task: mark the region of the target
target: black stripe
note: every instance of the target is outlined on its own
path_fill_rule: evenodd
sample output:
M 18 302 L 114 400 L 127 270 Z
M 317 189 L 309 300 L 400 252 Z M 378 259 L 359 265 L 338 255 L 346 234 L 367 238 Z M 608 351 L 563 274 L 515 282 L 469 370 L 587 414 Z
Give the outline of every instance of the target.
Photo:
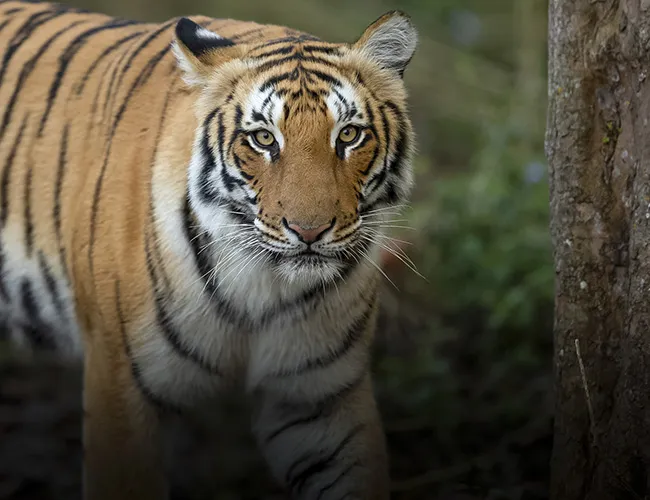
M 153 195 L 150 191 L 149 202 L 149 220 L 148 222 L 151 234 L 153 253 L 157 260 L 157 266 L 164 282 L 164 286 L 169 290 L 172 286 L 171 281 L 165 269 L 162 255 L 160 251 L 158 237 L 156 231 L 153 201 Z M 158 119 L 159 125 L 156 137 L 153 151 L 150 162 L 151 168 L 154 166 L 158 153 L 164 127 L 166 122 L 167 112 L 171 98 L 174 85 L 173 82 L 168 88 L 160 118 Z M 152 260 L 152 265 L 155 265 Z
M 0 245 L 0 296 L 5 303 L 10 303 L 10 299 L 9 295 L 4 279 L 6 256 L 4 252 L 4 248 Z
M 261 113 L 256 111 L 253 111 L 252 115 L 252 119 L 255 121 L 259 121 L 265 123 L 265 124 L 269 124 L 269 122 L 265 116 Z
M 300 52 L 286 57 L 269 60 L 256 66 L 256 71 L 263 72 L 271 69 L 275 69 L 280 65 L 290 62 L 296 62 L 300 63 L 304 62 L 308 62 L 330 67 L 337 67 L 334 63 L 328 60 L 311 56 L 305 56 Z M 320 75 L 324 74 L 319 71 L 308 68 L 301 68 L 308 72 L 317 71 Z M 337 80 L 332 77 L 333 80 Z
M 9 187 L 11 174 L 16 154 L 22 140 L 23 136 L 28 120 L 29 115 L 26 115 L 24 118 L 12 147 L 8 156 L 7 161 L 3 170 L 0 185 L 0 195 L 1 199 L 0 216 L 0 223 L 2 227 L 5 227 L 9 212 Z
M 6 0 L 9 1 L 15 1 L 20 3 L 37 4 L 42 4 L 48 6 L 54 6 L 69 13 L 92 13 L 86 9 L 83 9 L 60 4 L 52 1 L 53 0 Z
M 127 357 L 130 363 L 131 373 L 137 387 L 146 399 L 159 411 L 163 412 L 180 413 L 180 409 L 175 405 L 156 394 L 147 386 L 143 379 L 140 367 L 134 358 L 126 329 L 126 325 L 121 300 L 120 283 L 116 278 L 115 283 L 116 309 L 122 338 Z
M 57 347 L 55 342 L 50 336 L 47 328 L 44 328 L 40 325 L 27 324 L 21 327 L 24 336 L 28 338 L 33 348 L 38 350 L 51 351 L 55 351 Z
M 66 254 L 66 250 L 62 240 L 61 200 L 62 190 L 66 167 L 69 135 L 69 124 L 66 123 L 63 130 L 61 141 L 55 182 L 54 201 L 52 214 L 54 222 L 55 234 L 59 251 L 60 262 L 63 268 L 65 276 L 68 276 Z
M 383 203 L 394 203 L 399 199 L 396 189 L 395 182 L 403 176 L 402 167 L 407 147 L 407 137 L 405 131 L 400 126 L 400 133 L 395 146 L 394 156 L 391 162 L 389 163 L 368 182 L 368 187 L 375 184 L 371 192 L 377 191 L 382 185 L 386 185 L 386 192 L 380 197 L 370 206 L 364 208 L 366 211 L 373 207 Z M 392 176 L 386 181 L 389 175 Z
M 243 41 L 243 39 L 251 35 L 261 33 L 265 28 L 266 27 L 262 26 L 245 31 L 231 37 L 230 39 L 233 41 Z
M 353 116 L 352 111 L 353 104 L 349 103 L 347 99 L 339 92 L 337 88 L 333 88 L 332 91 L 339 99 L 341 103 L 345 107 L 345 111 L 342 115 L 341 121 L 349 120 Z
M 297 418 L 289 421 L 285 423 L 274 431 L 269 434 L 265 439 L 265 444 L 267 445 L 273 440 L 281 434 L 292 428 L 296 426 L 308 424 L 319 420 L 324 418 L 323 413 L 319 410 L 302 417 Z
M 3 12 L 2 15 L 7 16 L 21 12 L 25 9 L 19 7 L 17 8 L 13 8 Z
M 327 91 L 323 89 L 314 90 L 306 86 L 290 94 L 290 98 L 297 99 L 305 94 L 306 94 L 313 99 L 318 100 L 326 95 L 327 95 Z M 315 110 L 316 108 L 312 106 L 310 109 Z
M 57 311 L 61 316 L 65 316 L 65 307 L 59 292 L 58 289 L 55 277 L 53 276 L 52 271 L 48 265 L 43 251 L 39 251 L 39 264 L 42 275 L 43 274 L 48 291 L 51 297 L 52 302 Z
M 359 144 L 354 147 L 354 150 L 360 149 L 368 143 L 372 137 L 372 135 L 366 132 L 363 138 Z
M 386 168 L 390 151 L 391 136 L 390 129 L 390 123 L 387 118 L 384 106 L 382 104 L 379 109 L 383 131 L 385 143 L 384 160 L 384 168 Z
M 335 77 L 314 69 L 306 69 L 306 71 L 309 75 L 317 77 L 319 79 L 336 87 L 341 87 L 342 85 L 341 81 Z
M 285 122 L 287 122 L 291 114 L 291 107 L 288 101 L 285 101 L 283 105 L 283 110 L 284 118 Z
M 339 101 L 337 101 L 334 103 L 336 107 L 338 114 L 342 116 L 343 114 L 342 104 L 345 104 L 347 110 L 347 103 L 346 103 L 344 98 L 343 97 L 336 89 L 332 89 L 332 92 L 339 97 Z M 339 120 L 342 121 L 344 120 Z
M 26 277 L 21 280 L 21 304 L 26 317 L 29 318 L 29 325 L 25 325 L 23 330 L 26 336 L 28 336 L 34 347 L 50 350 L 54 350 L 56 345 L 40 315 L 40 308 L 36 301 L 31 284 Z
M 143 41 L 131 54 L 125 65 L 121 69 L 116 86 L 116 97 L 124 77 L 130 68 L 132 63 L 138 55 L 160 35 L 171 27 L 177 20 L 173 19 L 160 26 L 147 37 Z M 113 81 L 111 81 L 111 85 L 109 88 L 108 93 L 109 99 L 112 92 L 112 85 Z M 170 46 L 165 46 L 165 52 L 169 50 Z M 149 64 L 152 63 L 150 59 Z
M 365 332 L 373 310 L 375 298 L 374 295 L 369 302 L 369 306 L 360 317 L 356 319 L 348 329 L 340 344 L 335 348 L 330 348 L 326 354 L 322 356 L 306 360 L 294 368 L 290 369 L 284 369 L 274 373 L 270 376 L 279 377 L 288 377 L 301 375 L 310 370 L 326 368 L 342 358 L 353 346 L 359 342 Z
M 173 83 L 168 87 L 163 106 L 162 111 L 157 121 L 159 125 L 155 140 L 153 153 L 149 164 L 153 167 L 155 163 L 158 153 L 161 141 L 163 130 L 166 123 L 167 114 L 171 100 L 174 85 Z
M 241 127 L 242 123 L 243 113 L 242 106 L 238 103 L 235 108 L 234 125 L 229 142 L 227 148 L 229 153 L 237 137 L 242 131 Z M 253 117 L 255 117 L 255 113 L 253 113 Z
M 281 38 L 270 40 L 264 43 L 263 46 L 266 47 L 284 43 L 301 43 L 307 41 L 314 41 L 316 42 L 321 41 L 316 37 L 311 35 L 303 34 L 297 35 L 293 35 L 293 33 L 300 33 L 294 30 L 287 29 L 286 32 L 288 33 L 292 33 L 291 35 Z
M 262 44 L 262 47 L 269 47 L 275 45 L 286 43 L 294 43 L 298 42 L 298 38 L 296 37 L 291 36 L 289 37 L 285 37 L 271 40 L 267 41 Z
M 275 75 L 266 80 L 259 88 L 260 92 L 263 92 L 276 85 L 286 80 L 294 81 L 298 79 L 299 73 L 297 69 L 295 70 L 277 75 Z
M 153 57 L 153 61 L 149 61 L 144 70 L 135 81 L 136 88 L 145 84 L 150 77 L 154 72 L 158 62 L 166 55 L 171 52 L 171 45 L 167 45 Z
M 25 239 L 25 244 L 27 257 L 31 259 L 34 243 L 34 229 L 32 217 L 31 201 L 33 170 L 32 164 L 30 161 L 27 166 L 24 183 L 24 190 L 23 194 L 24 202 L 24 213 Z
M 259 155 L 259 154 L 258 150 L 253 147 L 247 137 L 242 137 L 240 144 L 250 150 L 250 152 L 256 154 L 254 155 Z
M 393 159 L 388 168 L 389 173 L 398 177 L 401 178 L 403 173 L 402 171 L 403 163 L 403 159 L 406 153 L 406 142 L 407 144 L 406 134 L 402 132 L 399 137 L 397 142 L 395 146 L 395 150 L 393 153 Z
M 127 42 L 142 34 L 144 31 L 137 31 L 118 40 L 106 48 L 104 50 L 93 62 L 88 68 L 75 90 L 76 94 L 79 95 L 83 92 L 85 86 L 90 76 L 104 58 L 116 50 L 121 46 Z
M 237 184 L 234 178 L 228 174 L 225 158 L 223 146 L 225 138 L 225 126 L 223 120 L 223 113 L 219 112 L 217 116 L 217 149 L 221 168 L 220 173 L 221 179 L 227 191 L 232 192 L 235 188 Z
M 300 48 L 305 52 L 318 53 L 322 53 L 330 55 L 337 55 L 337 56 L 341 55 L 341 50 L 337 47 L 319 46 L 305 45 Z
M 269 93 L 262 103 L 261 106 L 260 112 L 263 113 L 264 113 L 265 108 L 266 108 L 273 98 L 274 94 L 272 92 L 270 93 Z
M 318 474 L 324 472 L 331 467 L 335 465 L 339 455 L 352 440 L 357 435 L 364 429 L 365 425 L 361 423 L 353 427 L 330 454 L 324 457 L 318 459 L 295 476 L 293 474 L 297 467 L 307 459 L 309 455 L 303 455 L 296 460 L 289 469 L 286 475 L 287 482 L 291 490 L 300 492 L 309 479 Z
M 296 46 L 292 45 L 288 45 L 290 46 L 282 47 L 258 54 L 251 56 L 251 59 L 262 59 L 273 56 L 278 55 L 286 55 L 291 53 L 296 50 Z
M 247 184 L 244 180 L 233 176 L 227 171 L 226 152 L 224 149 L 225 137 L 225 125 L 223 121 L 223 113 L 219 113 L 217 117 L 217 139 L 219 158 L 221 164 L 220 175 L 224 186 L 228 192 L 232 192 L 237 187 L 243 187 Z
M 337 408 L 337 404 L 359 387 L 367 376 L 367 371 L 364 366 L 359 376 L 349 383 L 344 385 L 336 392 L 325 396 L 320 400 L 314 403 L 308 402 L 303 402 L 283 401 L 281 406 L 288 415 L 302 413 L 305 409 L 308 411 L 307 415 L 298 417 L 287 422 L 267 436 L 265 440 L 266 445 L 281 434 L 294 426 L 308 424 L 321 419 L 329 418 Z
M 0 87 L 1 87 L 9 64 L 18 49 L 27 39 L 37 27 L 58 16 L 66 13 L 66 9 L 59 9 L 52 11 L 47 10 L 41 11 L 31 15 L 27 20 L 11 38 L 11 42 L 4 51 L 4 55 L 0 69 Z
M 356 467 L 361 466 L 361 462 L 357 460 L 346 467 L 328 484 L 324 486 L 320 489 L 316 500 L 322 499 L 324 495 L 340 481 L 345 477 Z
M 112 148 L 113 139 L 130 101 L 136 90 L 139 86 L 143 85 L 153 72 L 156 66 L 169 50 L 169 46 L 167 45 L 150 59 L 133 83 L 114 119 L 111 129 L 104 159 L 100 173 L 96 182 L 91 211 L 91 218 L 88 255 L 91 271 L 94 269 L 93 254 L 98 212 L 101 193 L 103 185 L 103 181 L 110 157 Z M 145 43 L 141 44 L 137 51 L 141 50 L 144 46 L 152 41 L 154 37 L 150 36 Z M 155 32 L 156 36 L 162 33 L 162 28 Z M 169 23 L 163 26 L 169 26 Z
M 322 65 L 333 68 L 337 68 L 337 65 L 333 62 L 327 59 L 321 57 L 311 56 L 306 56 L 302 54 L 299 59 L 302 64 L 304 62 L 317 64 Z M 311 72 L 315 70 L 308 68 L 304 68 L 307 72 Z
M 171 280 L 166 271 L 162 254 L 160 248 L 155 226 L 155 222 L 153 210 L 153 205 L 150 201 L 149 208 L 149 224 L 151 235 L 150 234 L 151 242 L 150 247 L 145 248 L 146 257 L 152 270 L 161 275 L 164 288 L 170 291 L 173 287 Z M 150 254 L 146 253 L 148 250 Z
M 116 21 L 112 19 L 106 23 L 100 26 L 96 26 L 81 33 L 73 39 L 63 52 L 59 59 L 58 68 L 53 82 L 50 87 L 45 110 L 42 116 L 38 131 L 38 136 L 41 136 L 55 101 L 63 79 L 70 63 L 74 57 L 84 45 L 88 38 L 103 31 L 117 29 L 136 24 L 141 24 L 137 21 L 125 20 L 120 20 Z
M 374 125 L 374 121 L 375 117 L 373 112 L 368 102 L 366 102 L 366 111 L 368 115 L 369 128 L 374 136 L 376 140 L 378 140 L 378 136 L 376 128 Z M 378 144 L 376 144 L 371 159 L 367 166 L 361 173 L 364 176 L 368 175 L 375 163 L 379 155 L 380 149 Z
M 165 298 L 162 294 L 154 266 L 148 239 L 145 239 L 145 250 L 148 273 L 151 279 L 154 297 L 157 323 L 160 327 L 163 337 L 177 354 L 181 357 L 192 362 L 205 371 L 212 375 L 221 376 L 219 369 L 214 363 L 206 359 L 199 353 L 195 350 L 184 345 L 181 339 L 181 335 L 172 321 L 171 316 L 165 308 Z
M 72 28 L 88 20 L 79 20 L 68 25 L 54 34 L 39 48 L 38 52 L 23 66 L 17 82 L 15 85 L 13 93 L 8 103 L 3 116 L 3 120 L 0 126 L 0 138 L 1 140 L 10 121 L 13 110 L 17 102 L 20 91 L 25 87 L 25 82 L 35 67 L 38 61 L 52 44 L 55 40 Z
M 213 120 L 220 111 L 220 108 L 217 108 L 208 115 L 203 124 L 202 129 L 202 138 L 200 148 L 203 161 L 203 167 L 199 176 L 199 184 L 198 188 L 202 201 L 207 203 L 212 202 L 218 197 L 218 192 L 216 188 L 210 181 L 210 175 L 216 167 L 216 161 L 214 156 L 214 152 L 209 140 L 209 129 Z
M 6 20 L 0 24 L 0 33 L 11 21 L 11 19 L 8 19 Z
M 382 169 L 373 176 L 368 182 L 367 186 L 370 192 L 374 192 L 383 182 L 387 174 L 390 151 L 391 134 L 390 133 L 390 125 L 387 119 L 385 111 L 385 108 L 382 104 L 379 109 L 385 144 L 384 145 L 384 156 Z M 374 183 L 376 185 L 372 187 Z
M 386 101 L 385 104 L 395 116 L 398 123 L 397 127 L 399 131 L 399 136 L 396 143 L 395 148 L 393 161 L 389 167 L 389 172 L 401 177 L 402 175 L 401 168 L 403 164 L 402 160 L 407 148 L 408 139 L 406 134 L 404 120 L 404 116 L 401 110 L 391 101 Z
M 156 230 L 153 202 L 153 195 L 150 191 L 149 202 L 149 220 L 148 222 L 151 233 L 153 256 L 157 261 L 155 264 L 152 259 L 152 268 L 157 268 L 162 276 L 164 286 L 168 289 L 172 289 L 172 283 L 165 269 L 163 258 L 160 249 L 158 237 Z M 155 141 L 154 150 L 151 157 L 150 164 L 152 168 L 155 164 L 161 140 L 163 129 L 166 123 L 167 111 L 171 100 L 173 84 L 169 86 L 160 118 L 158 120 L 159 125 Z
M 235 153 L 233 153 L 233 158 L 236 165 L 240 174 L 248 181 L 253 180 L 255 176 L 246 172 L 244 169 L 246 162 L 242 159 Z M 257 203 L 257 197 L 251 200 L 247 195 L 247 197 L 252 205 L 254 205 Z
M 112 90 L 117 77 L 119 73 L 119 69 L 122 65 L 123 61 L 130 55 L 128 50 L 132 47 L 128 47 L 120 56 L 116 61 L 114 65 L 107 65 L 101 75 L 94 98 L 91 116 L 94 116 L 98 108 L 100 97 L 102 96 L 101 91 L 107 74 L 110 72 L 111 76 L 107 90 L 104 92 L 105 98 L 102 114 L 102 118 L 106 115 L 112 100 L 113 94 Z
M 206 291 L 211 298 L 211 302 L 215 302 L 215 308 L 221 317 L 231 324 L 250 327 L 252 323 L 251 319 L 246 315 L 235 307 L 220 294 L 215 280 L 209 279 L 213 268 L 206 252 L 201 252 L 201 244 L 202 240 L 193 220 L 188 196 L 186 196 L 183 208 L 183 223 L 185 235 L 194 256 L 195 265 L 199 274 L 204 282 Z

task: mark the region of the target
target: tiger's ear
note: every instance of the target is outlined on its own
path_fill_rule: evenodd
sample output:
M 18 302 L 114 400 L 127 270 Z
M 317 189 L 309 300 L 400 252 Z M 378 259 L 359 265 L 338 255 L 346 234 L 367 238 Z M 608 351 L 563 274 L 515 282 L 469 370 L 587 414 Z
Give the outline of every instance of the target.
M 180 68 L 184 74 L 184 80 L 190 85 L 194 86 L 203 84 L 210 73 L 214 68 L 235 56 L 234 50 L 235 44 L 231 39 L 224 38 L 186 18 L 181 18 L 176 25 L 175 34 L 175 39 L 172 45 L 173 50 Z
M 361 51 L 363 55 L 374 61 L 383 68 L 393 70 L 402 76 L 416 49 L 418 38 L 417 32 L 408 15 L 400 11 L 392 11 L 385 14 L 368 26 L 362 35 L 353 46 L 357 50 Z

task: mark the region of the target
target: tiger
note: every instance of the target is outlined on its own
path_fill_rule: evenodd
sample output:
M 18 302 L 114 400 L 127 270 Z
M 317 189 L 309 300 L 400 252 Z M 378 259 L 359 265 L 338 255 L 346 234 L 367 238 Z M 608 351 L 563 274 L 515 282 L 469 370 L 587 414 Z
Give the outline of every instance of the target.
M 389 461 L 385 435 L 373 388 L 371 361 L 382 275 L 379 259 L 388 214 L 407 202 L 412 190 L 415 133 L 410 119 L 404 73 L 418 46 L 418 32 L 407 13 L 391 10 L 369 25 L 354 43 L 332 43 L 284 26 L 198 16 L 178 17 L 159 23 L 123 19 L 49 2 L 1 0 L 0 11 L 0 320 L 16 345 L 78 358 L 83 368 L 83 497 L 87 500 L 169 499 L 170 487 L 162 465 L 161 420 L 166 413 L 188 415 L 233 388 L 252 400 L 252 432 L 273 477 L 291 499 L 389 499 Z

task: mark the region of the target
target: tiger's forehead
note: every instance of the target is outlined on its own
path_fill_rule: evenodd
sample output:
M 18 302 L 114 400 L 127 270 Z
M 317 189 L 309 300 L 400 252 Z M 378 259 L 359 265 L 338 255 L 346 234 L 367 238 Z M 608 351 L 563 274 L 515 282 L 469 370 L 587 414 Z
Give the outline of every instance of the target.
M 276 126 L 303 118 L 313 118 L 319 115 L 327 117 L 335 123 L 342 122 L 354 122 L 363 120 L 362 108 L 359 95 L 353 85 L 343 79 L 340 86 L 331 87 L 317 96 L 311 95 L 305 92 L 289 95 L 274 87 L 264 87 L 264 85 L 255 84 L 243 98 L 243 117 L 246 122 L 260 122 L 266 124 L 275 124 Z
M 315 115 L 325 116 L 335 123 L 343 121 L 359 121 L 363 119 L 362 108 L 358 86 L 354 80 L 354 72 L 350 70 L 346 62 L 346 47 L 340 44 L 312 41 L 293 41 L 274 42 L 255 48 L 247 55 L 246 60 L 251 76 L 248 87 L 242 96 L 244 121 L 277 125 L 293 121 L 302 121 L 309 116 L 313 120 Z

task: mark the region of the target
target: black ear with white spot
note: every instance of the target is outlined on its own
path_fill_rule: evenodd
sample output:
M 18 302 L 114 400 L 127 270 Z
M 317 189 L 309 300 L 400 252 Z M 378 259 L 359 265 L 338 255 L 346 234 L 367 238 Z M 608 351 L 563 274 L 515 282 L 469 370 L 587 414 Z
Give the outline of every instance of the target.
M 418 38 L 417 32 L 408 15 L 399 11 L 392 11 L 385 14 L 369 26 L 354 45 L 365 56 L 379 64 L 382 68 L 394 70 L 402 76 L 416 49 Z
M 176 25 L 173 49 L 179 65 L 184 74 L 186 82 L 193 85 L 202 83 L 211 68 L 228 59 L 231 54 L 231 48 L 236 45 L 232 40 L 224 38 L 186 18 L 181 18 Z
M 176 37 L 195 57 L 200 58 L 206 55 L 209 51 L 225 47 L 233 46 L 234 42 L 230 39 L 224 38 L 213 32 L 201 26 L 186 18 L 181 18 L 176 25 Z

